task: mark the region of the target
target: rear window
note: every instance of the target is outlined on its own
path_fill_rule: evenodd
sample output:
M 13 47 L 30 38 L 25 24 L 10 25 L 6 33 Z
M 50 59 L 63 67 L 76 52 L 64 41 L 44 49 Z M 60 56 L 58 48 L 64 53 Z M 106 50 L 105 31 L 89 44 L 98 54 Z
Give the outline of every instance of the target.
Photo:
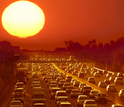
M 90 87 L 84 87 L 84 89 L 93 89 Z
M 45 97 L 44 94 L 35 94 L 34 93 L 33 98 L 44 98 Z
M 86 101 L 86 104 L 96 104 L 95 101 Z
M 57 96 L 66 96 L 66 93 L 57 93 Z
M 21 103 L 19 102 L 11 102 L 11 105 L 21 105 Z
M 69 104 L 61 104 L 60 107 L 71 107 L 71 105 Z
M 68 98 L 58 98 L 57 101 L 68 101 Z

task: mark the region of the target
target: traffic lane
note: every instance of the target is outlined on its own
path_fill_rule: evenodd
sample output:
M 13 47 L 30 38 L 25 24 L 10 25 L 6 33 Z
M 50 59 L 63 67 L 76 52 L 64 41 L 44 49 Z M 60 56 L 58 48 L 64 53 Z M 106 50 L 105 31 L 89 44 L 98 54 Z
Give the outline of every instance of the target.
M 32 107 L 32 97 L 31 99 L 32 92 L 31 87 L 32 83 L 33 79 L 32 81 L 32 76 L 30 74 L 29 79 L 26 83 L 25 88 L 26 93 L 24 101 L 24 107 Z
M 90 87 L 94 87 L 92 88 L 99 91 L 99 92 L 103 92 L 107 94 L 108 95 L 108 99 L 110 104 L 117 103 L 124 105 L 124 104 L 121 100 L 120 102 L 120 98 L 118 97 L 118 93 L 114 93 L 110 94 L 106 92 L 106 90 L 96 86 L 96 85 L 93 84 L 88 82 L 87 80 L 79 78 L 78 77 L 73 75 L 69 73 L 67 73 L 65 74 L 70 75 L 74 78 L 81 82 L 86 83 L 86 84 L 92 86 Z M 64 71 L 59 68 L 53 63 L 52 63 L 55 67 L 56 68 L 61 72 L 65 73 L 64 72 Z M 115 99 L 115 97 L 116 97 L 116 98 Z
M 48 88 L 46 83 L 43 79 L 43 77 L 40 72 L 38 72 L 40 79 L 41 85 L 40 83 L 41 87 L 42 87 L 46 89 L 46 97 L 47 95 L 46 100 L 46 107 L 57 107 L 55 103 L 55 100 L 51 99 L 51 94 L 49 92 L 49 88 Z

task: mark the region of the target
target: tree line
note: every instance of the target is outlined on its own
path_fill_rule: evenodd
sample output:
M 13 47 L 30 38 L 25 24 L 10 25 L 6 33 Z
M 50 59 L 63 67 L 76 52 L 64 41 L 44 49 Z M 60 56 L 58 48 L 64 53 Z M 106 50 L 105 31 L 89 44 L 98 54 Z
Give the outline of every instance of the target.
M 99 67 L 103 69 L 105 69 L 107 66 L 107 70 L 111 70 L 115 72 L 123 72 L 124 70 L 124 37 L 122 37 L 120 38 L 115 41 L 111 40 L 110 43 L 104 43 L 106 44 L 101 43 L 97 44 L 96 40 L 94 39 L 90 41 L 85 45 L 81 45 L 79 42 L 75 42 L 70 40 L 71 41 L 64 41 L 64 42 L 66 46 L 65 50 L 63 51 L 69 52 L 75 56 L 76 58 L 83 59 L 87 59 L 87 60 L 95 62 L 95 66 Z M 56 51 L 57 53 L 57 50 Z

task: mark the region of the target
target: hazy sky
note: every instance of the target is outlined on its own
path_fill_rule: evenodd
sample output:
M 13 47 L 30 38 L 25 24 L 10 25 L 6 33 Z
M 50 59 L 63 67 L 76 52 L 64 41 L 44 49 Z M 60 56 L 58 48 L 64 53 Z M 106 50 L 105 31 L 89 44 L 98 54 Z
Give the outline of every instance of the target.
M 57 47 L 65 47 L 64 41 L 72 40 L 73 41 L 81 43 L 83 45 L 89 43 L 87 42 L 93 39 L 96 39 L 97 43 L 101 43 L 99 42 L 105 43 L 109 42 L 112 40 L 116 40 L 120 37 L 124 37 L 124 0 L 28 0 L 37 4 L 37 5 L 41 7 L 44 12 L 45 16 L 45 24 L 43 29 L 36 35 L 35 36 L 23 39 L 18 38 L 10 35 L 4 30 L 1 23 L 0 24 L 0 41 L 5 40 L 9 41 L 12 45 L 19 46 L 22 48 L 33 49 L 37 49 L 54 50 L 56 46 Z M 0 0 L 0 18 L 4 9 L 11 3 L 18 0 Z

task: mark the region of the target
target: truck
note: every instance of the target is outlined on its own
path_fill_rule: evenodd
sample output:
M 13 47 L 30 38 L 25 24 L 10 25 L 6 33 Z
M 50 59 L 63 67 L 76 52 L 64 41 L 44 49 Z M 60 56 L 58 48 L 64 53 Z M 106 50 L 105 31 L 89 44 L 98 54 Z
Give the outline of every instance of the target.
M 17 68 L 16 73 L 16 77 L 18 82 L 23 82 L 25 84 L 26 83 L 28 71 L 27 68 Z

